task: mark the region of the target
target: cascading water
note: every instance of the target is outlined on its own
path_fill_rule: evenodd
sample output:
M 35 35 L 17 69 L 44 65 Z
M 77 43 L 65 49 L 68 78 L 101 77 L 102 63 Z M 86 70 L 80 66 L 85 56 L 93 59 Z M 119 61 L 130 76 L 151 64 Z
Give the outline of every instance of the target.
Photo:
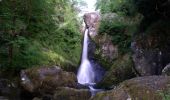
M 88 86 L 92 94 L 92 96 L 96 94 L 97 92 L 102 91 L 104 90 L 100 89 L 95 89 L 95 87 L 97 88 L 99 87 L 96 87 L 98 82 L 99 83 L 102 80 L 105 73 L 105 71 L 100 65 L 94 57 L 95 51 L 95 44 L 91 39 L 90 41 L 89 35 L 89 33 L 91 37 L 92 36 L 94 35 L 96 31 L 92 31 L 92 29 L 95 29 L 95 24 L 96 26 L 97 21 L 99 21 L 99 17 L 98 14 L 93 12 L 94 13 L 88 13 L 83 16 L 83 17 L 85 24 L 86 29 L 84 33 L 84 37 L 82 53 L 81 63 L 77 74 L 78 83 L 83 85 Z
M 97 92 L 102 91 L 104 90 L 100 89 L 94 89 L 93 87 L 96 83 L 96 82 L 100 80 L 103 74 L 103 72 L 102 71 L 98 72 L 97 70 L 101 69 L 100 70 L 102 69 L 98 68 L 97 67 L 97 66 L 90 63 L 89 59 L 88 58 L 88 52 L 89 36 L 88 38 L 89 29 L 86 29 L 84 35 L 83 49 L 81 63 L 80 68 L 79 68 L 77 76 L 78 82 L 79 83 L 83 85 L 85 85 L 89 87 L 93 97 Z M 96 67 L 96 69 L 94 70 L 93 66 L 94 67 Z
M 83 49 L 81 63 L 79 70 L 77 75 L 78 83 L 86 85 L 94 84 L 95 82 L 95 74 L 93 70 L 92 65 L 91 65 L 89 60 L 88 59 L 88 43 L 89 39 L 88 35 L 89 31 L 90 30 L 86 29 L 84 35 Z

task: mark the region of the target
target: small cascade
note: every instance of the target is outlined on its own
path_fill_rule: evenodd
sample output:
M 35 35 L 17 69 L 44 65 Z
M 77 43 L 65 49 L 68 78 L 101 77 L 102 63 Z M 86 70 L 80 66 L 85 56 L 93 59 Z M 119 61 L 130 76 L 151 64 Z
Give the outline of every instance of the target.
M 92 65 L 91 65 L 89 60 L 88 59 L 88 43 L 89 39 L 88 35 L 89 31 L 90 30 L 86 29 L 84 35 L 83 49 L 81 63 L 80 67 L 78 71 L 77 77 L 78 81 L 78 83 L 85 85 L 90 85 L 91 83 L 91 85 L 95 83 L 95 74 L 93 70 Z

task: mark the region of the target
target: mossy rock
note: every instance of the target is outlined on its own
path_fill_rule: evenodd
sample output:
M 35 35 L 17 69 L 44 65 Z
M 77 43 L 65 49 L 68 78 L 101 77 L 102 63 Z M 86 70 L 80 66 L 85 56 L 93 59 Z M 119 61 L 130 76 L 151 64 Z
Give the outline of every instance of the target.
M 76 89 L 65 87 L 59 87 L 61 88 L 57 88 L 53 98 L 53 100 L 89 100 L 89 99 L 91 96 L 91 94 L 89 90 L 87 89 Z
M 127 54 L 123 56 L 118 58 L 116 61 L 114 61 L 113 65 L 111 67 L 106 73 L 102 81 L 98 83 L 96 87 L 99 88 L 109 88 L 113 86 L 114 85 L 116 85 L 121 82 L 128 79 L 135 77 L 135 74 L 133 68 L 133 63 L 131 58 L 129 54 Z
M 50 92 L 50 93 L 54 91 L 58 87 L 76 87 L 77 85 L 77 79 L 75 74 L 71 72 L 67 72 L 62 70 L 60 67 L 55 66 L 53 67 L 42 67 L 32 68 L 24 70 L 21 71 L 21 84 L 25 90 L 29 91 L 30 92 Z
M 126 81 L 122 83 L 115 89 L 109 91 L 103 92 L 101 92 L 94 96 L 91 100 L 129 100 L 127 99 L 132 100 L 163 100 L 164 96 L 161 94 L 167 91 L 170 87 L 170 77 L 160 76 L 147 76 L 145 77 L 140 77 L 131 79 Z
M 154 75 L 159 75 L 162 73 L 162 69 L 170 62 L 170 33 L 170 21 L 162 20 L 158 20 L 160 21 L 156 21 L 149 26 L 148 26 L 147 30 L 144 31 L 140 33 L 136 34 L 136 36 L 133 40 L 131 47 L 133 52 L 133 59 L 136 71 L 137 71 L 139 75 L 143 76 Z

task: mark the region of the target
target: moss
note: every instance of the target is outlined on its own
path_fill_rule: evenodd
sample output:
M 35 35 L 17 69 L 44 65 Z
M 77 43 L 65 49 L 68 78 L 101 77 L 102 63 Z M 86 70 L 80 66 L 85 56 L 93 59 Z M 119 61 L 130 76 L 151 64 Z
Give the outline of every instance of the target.
M 123 82 L 118 86 L 112 90 L 98 93 L 97 95 L 92 98 L 92 100 L 105 100 L 107 97 L 107 100 L 127 100 L 129 97 L 132 100 L 170 100 L 168 99 L 167 99 L 169 95 L 168 96 L 169 91 L 166 91 L 169 89 L 170 81 L 170 77 L 160 76 L 147 76 L 145 77 L 140 77 L 131 79 Z M 162 95 L 159 94 L 162 93 Z
M 107 96 L 108 94 L 105 92 L 101 92 L 99 93 L 98 93 L 91 99 L 90 100 L 102 100 L 102 98 Z M 94 99 L 94 98 L 95 98 L 96 99 Z
M 117 87 L 119 88 L 116 88 L 113 90 L 101 92 L 97 93 L 91 100 L 105 100 L 107 97 L 107 100 L 126 100 L 128 98 L 127 94 L 123 89 L 122 87 Z
M 135 74 L 133 70 L 133 63 L 131 58 L 129 54 L 125 55 L 121 57 L 114 61 L 113 65 L 111 67 L 107 72 L 104 77 L 104 79 L 95 87 L 109 88 L 113 86 L 114 85 L 116 85 L 121 82 L 128 79 L 135 77 Z
M 134 83 L 135 84 L 131 84 L 127 85 L 129 84 L 127 83 L 124 84 L 124 89 L 130 96 L 130 97 L 135 99 L 136 100 L 141 100 L 139 99 L 144 100 L 162 100 L 162 98 L 157 91 L 154 91 L 148 88 L 147 86 L 143 85 L 144 86 Z
M 76 87 L 76 81 L 77 81 L 76 77 L 74 73 L 70 72 L 62 71 L 64 70 L 54 67 L 40 67 L 42 68 L 37 67 L 35 68 L 28 69 L 23 71 L 23 75 L 25 75 L 30 81 L 31 82 L 25 81 L 25 83 L 21 85 L 23 85 L 23 87 L 28 87 L 27 84 L 34 87 L 33 89 L 35 89 L 32 91 L 41 91 L 41 93 L 44 91 L 50 92 L 50 93 L 54 91 L 56 87 L 64 86 L 69 87 Z
M 116 45 L 118 45 L 119 50 L 120 54 L 124 54 L 130 51 L 130 47 L 131 37 L 132 32 L 131 34 L 127 33 L 129 32 L 129 28 L 131 27 L 129 24 L 122 21 L 115 20 L 110 22 L 111 21 L 107 21 L 103 20 L 101 21 L 101 25 L 99 29 L 99 33 L 102 34 L 106 34 L 110 36 L 111 38 L 112 43 Z
M 57 87 L 56 92 L 54 96 L 54 100 L 88 100 L 90 97 L 91 96 L 90 91 L 81 89 L 79 90 L 71 88 L 63 87 L 59 88 L 58 89 Z
M 164 99 L 162 100 L 170 100 L 170 88 L 168 86 L 168 88 L 164 90 L 159 92 L 160 96 Z

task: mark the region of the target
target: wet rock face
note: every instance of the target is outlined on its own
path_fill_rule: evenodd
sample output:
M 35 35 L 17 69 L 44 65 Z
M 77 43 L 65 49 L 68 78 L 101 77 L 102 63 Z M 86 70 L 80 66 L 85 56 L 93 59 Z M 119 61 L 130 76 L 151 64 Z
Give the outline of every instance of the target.
M 99 93 L 90 100 L 162 100 L 162 96 L 159 94 L 166 91 L 166 88 L 169 88 L 170 81 L 170 77 L 160 76 L 150 76 L 146 77 L 146 76 L 144 77 L 140 77 L 128 80 L 122 83 L 115 89 L 108 91 Z
M 70 72 L 63 71 L 63 70 L 56 66 L 54 67 L 48 67 L 34 68 L 23 70 L 22 70 L 20 75 L 21 77 L 21 84 L 25 90 L 29 91 L 30 92 L 48 92 L 50 93 L 54 91 L 57 87 L 61 87 L 65 86 L 70 87 L 76 87 L 76 83 L 77 81 L 76 77 L 74 73 Z
M 94 42 L 95 41 L 89 40 L 88 47 L 88 58 L 90 62 L 93 67 L 92 67 L 95 74 L 95 82 L 97 83 L 101 81 L 102 80 L 105 73 L 104 67 L 103 69 L 102 67 L 97 61 L 96 59 L 95 61 L 94 55 L 96 48 L 96 46 Z
M 94 54 L 96 49 L 96 45 L 94 41 L 90 39 L 89 38 L 88 45 L 88 58 L 90 59 L 94 59 Z
M 112 60 L 118 57 L 118 46 L 113 45 L 111 42 L 107 42 L 103 44 L 102 47 L 102 56 L 110 60 Z
M 136 42 L 132 42 L 131 49 L 132 47 L 133 54 L 132 56 L 135 67 L 135 68 L 138 73 L 139 74 L 143 76 L 154 75 L 160 75 L 162 73 L 162 69 L 170 62 L 170 54 L 168 52 L 164 52 L 157 50 L 146 50 L 142 49 L 138 46 Z
M 103 78 L 105 74 L 106 71 L 105 70 L 96 60 L 92 59 L 90 59 L 90 63 L 92 64 L 95 75 L 95 83 L 99 83 Z
M 99 35 L 95 37 L 95 41 L 97 45 L 98 43 L 99 49 L 101 52 L 100 53 L 101 57 L 103 57 L 109 60 L 109 61 L 113 61 L 111 60 L 118 58 L 119 53 L 118 52 L 118 46 L 113 44 L 112 41 L 111 36 L 107 35 Z
M 84 18 L 84 23 L 85 21 L 86 28 L 88 28 L 90 32 L 90 36 L 93 37 L 97 35 L 97 31 L 99 24 L 100 17 L 99 13 L 95 12 L 90 12 L 92 13 L 86 13 L 83 18 Z
M 53 97 L 53 100 L 89 100 L 89 99 L 91 96 L 91 94 L 89 90 L 85 89 L 78 89 L 80 90 L 66 87 L 59 87 L 61 88 L 57 88 Z

